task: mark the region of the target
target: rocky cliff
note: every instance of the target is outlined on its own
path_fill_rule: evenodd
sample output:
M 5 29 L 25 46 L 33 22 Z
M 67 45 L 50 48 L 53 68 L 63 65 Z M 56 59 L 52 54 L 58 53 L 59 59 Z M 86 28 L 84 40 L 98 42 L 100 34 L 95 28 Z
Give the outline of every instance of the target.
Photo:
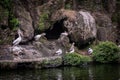
M 24 58 L 33 58 L 46 56 L 51 56 L 55 53 L 52 52 L 54 52 L 60 48 L 62 48 L 64 53 L 70 48 L 70 44 L 75 41 L 75 46 L 79 48 L 83 47 L 85 45 L 91 44 L 95 41 L 105 41 L 107 40 L 115 42 L 117 45 L 120 42 L 119 35 L 120 34 L 119 29 L 120 23 L 119 25 L 120 13 L 119 9 L 120 5 L 120 0 L 68 0 L 3 0 L 5 1 L 0 1 L 0 16 L 1 14 L 0 21 L 0 42 L 1 46 L 6 46 L 4 47 L 6 48 L 2 47 L 0 49 L 9 49 L 10 51 L 11 52 L 2 51 L 7 53 L 4 54 L 13 53 L 15 53 L 7 56 L 11 59 L 13 59 L 13 56 L 17 56 L 16 55 L 20 57 L 22 55 L 21 59 Z M 13 44 L 12 43 L 18 36 L 17 30 L 20 29 L 22 34 L 21 36 L 22 40 L 21 39 L 20 45 L 16 46 L 20 48 L 20 53 L 18 49 L 18 53 L 11 51 L 11 49 L 15 47 L 11 45 Z M 40 41 L 37 44 L 34 39 L 35 35 L 45 32 L 43 33 L 46 33 L 45 39 L 43 39 L 44 43 Z M 68 34 L 68 35 L 65 40 L 62 41 L 60 36 L 65 30 Z M 1 57 L 1 59 L 6 56 L 3 55 L 3 57 Z M 26 54 L 30 53 L 30 55 Z M 31 48 L 31 50 L 28 49 Z M 5 47 L 8 46 L 7 48 Z

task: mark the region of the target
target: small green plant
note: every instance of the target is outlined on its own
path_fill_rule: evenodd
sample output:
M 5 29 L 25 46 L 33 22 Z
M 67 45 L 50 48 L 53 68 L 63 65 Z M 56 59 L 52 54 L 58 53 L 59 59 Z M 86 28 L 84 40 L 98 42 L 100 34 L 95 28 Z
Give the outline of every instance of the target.
M 67 53 L 69 54 L 65 54 L 64 58 L 63 56 L 64 65 L 68 65 L 75 66 L 80 65 L 84 63 L 90 62 L 92 60 L 89 56 L 85 56 L 77 54 L 78 53 L 71 53 L 73 54 Z
M 18 19 L 13 17 L 10 21 L 11 28 L 14 30 L 16 30 L 19 24 L 19 23 Z
M 71 54 L 69 53 L 65 55 L 63 59 L 64 59 L 64 65 L 73 65 L 71 66 L 79 65 L 81 62 L 81 58 L 78 54 L 74 53 Z
M 92 62 L 92 58 L 90 56 L 80 55 L 81 57 L 81 62 L 84 63 Z
M 50 13 L 44 12 L 40 15 L 39 24 L 38 30 L 42 31 L 46 28 L 46 24 L 49 28 L 48 20 L 49 16 L 47 15 Z
M 107 41 L 105 42 L 101 42 L 94 48 L 93 53 L 93 60 L 97 62 L 104 63 L 108 63 L 115 62 L 119 59 L 120 55 L 120 50 L 117 45 L 112 42 Z

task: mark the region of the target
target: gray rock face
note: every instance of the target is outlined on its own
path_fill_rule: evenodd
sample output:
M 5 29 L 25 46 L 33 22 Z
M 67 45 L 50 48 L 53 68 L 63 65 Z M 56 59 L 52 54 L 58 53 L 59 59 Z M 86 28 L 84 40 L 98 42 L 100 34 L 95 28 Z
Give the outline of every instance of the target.
M 50 25 L 46 25 L 49 24 L 51 23 L 47 23 L 47 20 L 41 19 L 44 21 L 42 22 L 41 23 L 42 24 L 44 25 L 40 26 L 40 16 L 42 15 L 43 18 L 44 15 L 47 16 L 51 15 L 51 11 L 52 13 L 56 10 L 58 10 L 55 8 L 59 8 L 61 7 L 57 5 L 61 2 L 58 0 L 54 1 L 54 0 L 43 1 L 39 0 L 13 0 L 13 14 L 14 14 L 17 19 L 18 17 L 19 22 L 19 26 L 23 32 L 23 37 L 22 35 L 23 41 L 21 42 L 26 42 L 32 39 L 34 35 L 34 33 L 38 33 L 34 31 L 40 28 L 40 27 L 43 27 L 43 30 L 42 29 L 39 33 L 43 31 L 44 31 L 44 29 L 49 28 Z
M 37 49 L 36 50 L 34 46 L 29 46 L 23 45 L 25 46 L 13 46 L 9 48 L 11 53 L 13 56 L 14 60 L 27 59 L 33 59 L 42 57 L 41 51 L 40 53 Z
M 107 41 L 107 40 L 115 42 L 116 38 L 116 28 L 112 23 L 111 19 L 108 15 L 97 12 L 93 13 L 94 16 L 96 21 L 97 27 L 97 39 L 101 41 Z
M 0 5 L 0 16 L 1 14 L 0 19 L 0 27 L 1 25 L 4 26 L 8 26 L 8 11 L 5 9 Z
M 30 16 L 29 10 L 28 12 L 25 6 L 24 8 L 24 4 L 21 4 L 23 3 L 18 0 L 18 2 L 15 1 L 14 6 L 14 13 L 17 18 L 18 18 L 19 22 L 19 27 L 23 32 L 23 37 L 22 35 L 23 41 L 21 42 L 25 42 L 32 39 L 34 35 L 34 31 L 32 21 L 31 14 Z
M 96 38 L 96 32 L 97 32 L 95 20 L 92 15 L 88 12 L 84 11 L 80 11 L 78 12 L 70 10 L 62 10 L 64 9 L 60 10 L 54 14 L 52 15 L 55 17 L 51 18 L 54 20 L 52 21 L 57 20 L 65 19 L 63 23 L 65 28 L 66 28 L 69 34 L 70 40 L 77 43 L 84 44 L 90 42 L 88 41 L 92 41 L 92 39 Z

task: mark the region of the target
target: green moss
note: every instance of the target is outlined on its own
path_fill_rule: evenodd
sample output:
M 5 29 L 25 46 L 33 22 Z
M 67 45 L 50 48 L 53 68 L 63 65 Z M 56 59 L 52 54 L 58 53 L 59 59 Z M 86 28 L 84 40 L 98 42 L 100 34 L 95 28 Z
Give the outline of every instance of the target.
M 12 30 L 17 30 L 17 28 L 19 24 L 19 22 L 17 18 L 13 17 L 11 17 L 10 21 L 10 25 Z
M 85 63 L 91 62 L 93 60 L 88 56 L 86 56 L 80 55 L 76 53 L 71 53 L 73 54 L 67 53 L 69 54 L 65 54 L 64 58 L 63 56 L 64 65 L 69 65 L 74 66 L 81 65 Z
M 83 63 L 92 62 L 92 58 L 90 56 L 80 55 L 81 57 L 81 62 Z
M 50 26 L 49 21 L 49 12 L 45 12 L 45 11 L 40 15 L 39 24 L 38 30 L 43 31 L 49 27 Z
M 34 68 L 46 68 L 53 67 L 57 67 L 61 65 L 62 65 L 62 58 L 58 58 L 60 57 L 53 59 L 46 58 L 43 60 L 36 62 L 33 63 Z
M 102 42 L 100 43 L 94 48 L 93 53 L 93 60 L 97 62 L 104 63 L 108 63 L 117 62 L 117 61 L 120 57 L 120 50 L 117 45 L 112 42 L 106 41 L 107 42 Z
M 50 67 L 56 67 L 62 65 L 62 59 L 60 58 L 55 58 L 57 59 L 46 60 L 48 59 L 44 60 L 43 59 L 42 66 L 43 67 L 47 67 L 45 68 Z

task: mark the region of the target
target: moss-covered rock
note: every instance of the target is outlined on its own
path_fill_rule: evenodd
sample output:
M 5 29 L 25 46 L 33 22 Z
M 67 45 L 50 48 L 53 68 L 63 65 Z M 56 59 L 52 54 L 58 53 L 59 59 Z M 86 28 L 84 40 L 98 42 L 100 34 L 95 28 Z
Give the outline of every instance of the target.
M 54 59 L 48 60 L 43 60 L 42 65 L 42 67 L 48 68 L 49 67 L 57 67 L 62 65 L 62 58 L 58 58 Z

